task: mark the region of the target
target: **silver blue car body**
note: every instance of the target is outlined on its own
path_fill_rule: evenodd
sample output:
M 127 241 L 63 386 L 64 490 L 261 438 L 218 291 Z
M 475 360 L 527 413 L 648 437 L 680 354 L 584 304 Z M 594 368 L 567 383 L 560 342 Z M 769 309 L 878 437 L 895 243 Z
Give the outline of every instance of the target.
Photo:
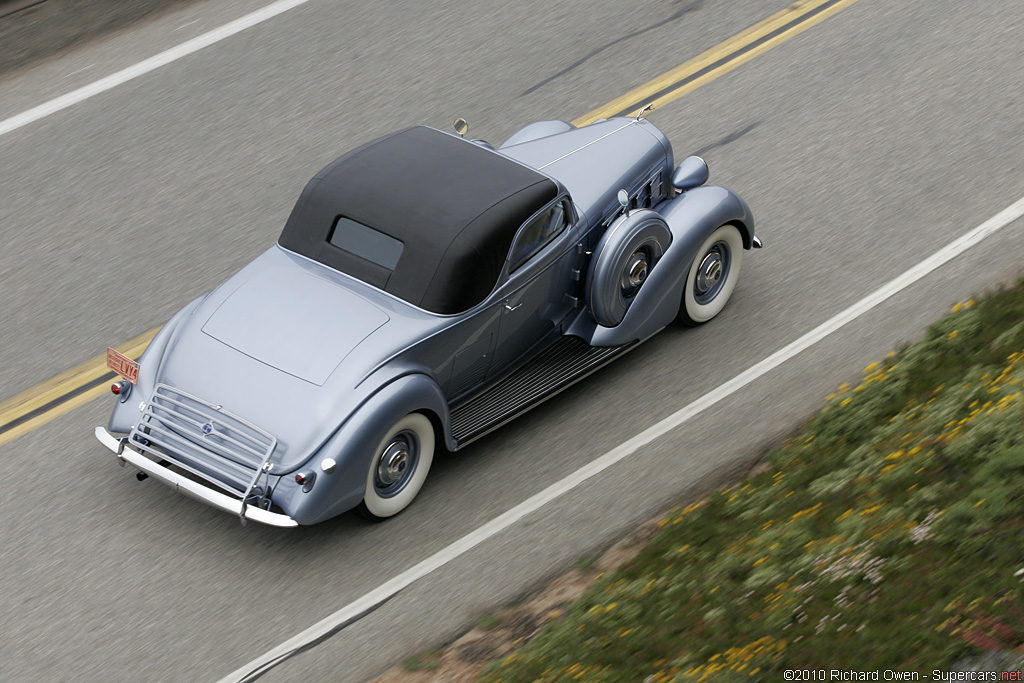
M 341 157 L 309 182 L 277 243 L 219 287 L 186 306 L 163 327 L 140 359 L 137 384 L 122 383 L 108 429 L 96 428 L 97 437 L 123 461 L 181 492 L 249 520 L 280 526 L 317 523 L 354 508 L 370 519 L 385 519 L 407 507 L 422 485 L 436 449 L 457 450 L 625 352 L 677 319 L 692 326 L 713 318 L 730 297 L 744 251 L 760 245 L 747 204 L 728 189 L 703 185 L 709 172 L 701 159 L 691 156 L 675 169 L 670 143 L 654 125 L 643 119 L 615 118 L 578 128 L 559 120 L 530 124 L 497 148 L 421 126 L 385 136 Z

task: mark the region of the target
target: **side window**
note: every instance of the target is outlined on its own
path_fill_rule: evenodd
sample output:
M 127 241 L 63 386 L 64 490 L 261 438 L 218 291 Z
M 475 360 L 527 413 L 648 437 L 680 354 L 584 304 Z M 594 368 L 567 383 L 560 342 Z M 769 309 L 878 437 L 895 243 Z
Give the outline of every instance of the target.
M 511 251 L 509 272 L 515 271 L 563 231 L 567 222 L 567 210 L 566 205 L 564 201 L 556 204 L 533 219 L 520 230 Z

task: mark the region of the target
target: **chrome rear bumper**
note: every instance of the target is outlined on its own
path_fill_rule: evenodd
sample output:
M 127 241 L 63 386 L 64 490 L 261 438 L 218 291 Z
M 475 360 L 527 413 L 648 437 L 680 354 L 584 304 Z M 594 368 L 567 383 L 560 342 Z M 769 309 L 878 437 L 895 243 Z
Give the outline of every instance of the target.
M 163 466 L 139 453 L 130 447 L 126 448 L 125 440 L 113 437 L 104 427 L 96 427 L 94 431 L 96 438 L 123 462 L 127 462 L 141 471 L 182 494 L 216 508 L 235 515 L 243 520 L 250 519 L 260 523 L 278 527 L 297 527 L 298 523 L 286 515 L 272 512 L 250 505 L 181 475 L 167 467 Z

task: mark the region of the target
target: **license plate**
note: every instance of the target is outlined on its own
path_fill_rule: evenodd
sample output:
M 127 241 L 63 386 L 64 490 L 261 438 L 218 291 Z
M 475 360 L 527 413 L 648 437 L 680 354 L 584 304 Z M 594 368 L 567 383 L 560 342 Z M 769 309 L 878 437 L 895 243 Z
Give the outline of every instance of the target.
M 112 348 L 107 348 L 107 367 L 123 377 L 133 384 L 137 384 L 139 369 L 139 363 L 125 355 Z

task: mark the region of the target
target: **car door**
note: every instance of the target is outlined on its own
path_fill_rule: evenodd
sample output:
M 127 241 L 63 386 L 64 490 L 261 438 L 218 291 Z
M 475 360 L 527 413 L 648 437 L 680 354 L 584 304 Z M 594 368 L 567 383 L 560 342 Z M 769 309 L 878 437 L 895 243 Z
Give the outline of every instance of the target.
M 442 384 L 442 388 L 449 400 L 456 402 L 472 393 L 487 379 L 493 358 L 493 351 L 499 327 L 500 307 L 492 305 L 483 310 L 471 319 L 460 323 L 457 330 L 453 329 L 454 336 L 465 339 L 454 355 L 451 362 L 452 367 L 450 378 Z
M 545 346 L 559 334 L 562 321 L 573 309 L 573 300 L 567 296 L 576 284 L 573 278 L 573 270 L 579 258 L 571 238 L 574 213 L 570 202 L 564 196 L 541 211 L 524 224 L 514 240 L 506 266 L 508 278 L 499 291 L 500 318 L 497 341 L 489 374 L 493 378 L 505 373 Z

